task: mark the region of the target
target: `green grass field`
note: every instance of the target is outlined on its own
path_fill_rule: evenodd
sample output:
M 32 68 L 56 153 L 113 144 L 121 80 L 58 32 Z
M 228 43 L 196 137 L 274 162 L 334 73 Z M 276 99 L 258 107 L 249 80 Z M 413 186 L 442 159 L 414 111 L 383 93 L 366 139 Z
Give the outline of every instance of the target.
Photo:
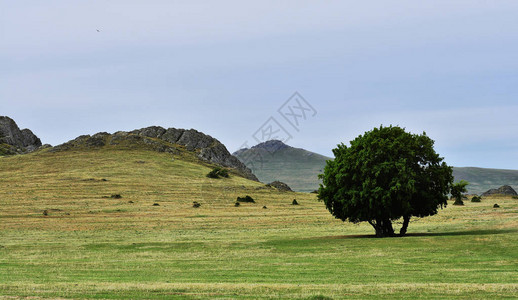
M 506 299 L 518 299 L 518 198 L 484 198 L 480 204 L 467 201 L 463 207 L 449 205 L 436 216 L 412 220 L 407 237 L 375 239 L 370 225 L 344 223 L 333 218 L 313 194 L 279 192 L 236 176 L 226 179 L 210 179 L 205 176 L 211 168 L 184 151 L 172 160 L 170 154 L 141 150 L 121 150 L 107 147 L 94 151 L 43 152 L 0 159 L 0 298 L 69 298 L 124 299 L 131 298 L 164 299 L 177 298 L 200 299 L 212 298 L 335 299 Z M 251 195 L 257 202 L 234 207 L 236 196 Z M 201 202 L 201 208 L 192 208 L 193 201 Z M 111 198 L 111 194 L 120 194 L 122 199 Z M 290 205 L 295 197 L 300 205 Z M 494 210 L 493 203 L 497 203 L 502 207 Z

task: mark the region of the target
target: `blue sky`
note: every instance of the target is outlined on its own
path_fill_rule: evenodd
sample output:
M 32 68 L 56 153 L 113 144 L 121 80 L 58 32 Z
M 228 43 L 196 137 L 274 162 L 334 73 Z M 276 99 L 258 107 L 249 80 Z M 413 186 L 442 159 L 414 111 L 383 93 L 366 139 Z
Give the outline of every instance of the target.
M 83 134 L 91 134 L 101 131 L 113 132 L 157 125 L 165 127 L 194 128 L 218 138 L 233 152 L 246 142 L 251 146 L 256 143 L 253 135 L 271 116 L 291 135 L 288 144 L 331 156 L 331 148 L 379 125 L 398 125 L 416 133 L 426 132 L 436 143 L 436 149 L 450 165 L 518 169 L 518 1 L 215 1 L 136 1 L 128 0 L 48 1 L 0 0 L 0 115 L 12 116 L 22 128 L 31 128 L 45 143 L 59 144 Z M 294 128 L 277 110 L 297 91 L 315 109 Z

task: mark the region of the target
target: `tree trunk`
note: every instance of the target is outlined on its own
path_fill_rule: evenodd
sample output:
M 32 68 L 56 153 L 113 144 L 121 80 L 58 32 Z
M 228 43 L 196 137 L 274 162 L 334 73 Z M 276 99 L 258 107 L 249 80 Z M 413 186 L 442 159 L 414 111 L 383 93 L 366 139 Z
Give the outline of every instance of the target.
M 407 215 L 403 216 L 403 224 L 400 230 L 400 236 L 404 236 L 406 234 L 409 223 L 411 216 Z
M 389 237 L 394 236 L 394 231 L 390 219 L 377 219 L 374 221 L 369 221 L 369 223 L 374 228 L 376 233 L 376 237 Z

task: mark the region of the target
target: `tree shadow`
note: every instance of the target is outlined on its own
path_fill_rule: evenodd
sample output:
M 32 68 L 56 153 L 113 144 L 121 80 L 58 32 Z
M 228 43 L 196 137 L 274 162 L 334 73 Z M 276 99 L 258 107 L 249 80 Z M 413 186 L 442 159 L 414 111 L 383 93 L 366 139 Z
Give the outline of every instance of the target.
M 430 237 L 453 236 L 464 236 L 473 235 L 477 236 L 484 235 L 492 235 L 499 234 L 514 233 L 518 232 L 518 229 L 489 229 L 487 230 L 468 230 L 464 231 L 442 232 L 434 232 L 408 233 L 403 236 L 395 235 L 394 238 L 417 237 Z M 321 239 L 346 239 L 377 238 L 375 234 L 368 235 L 353 235 L 331 236 L 321 237 Z

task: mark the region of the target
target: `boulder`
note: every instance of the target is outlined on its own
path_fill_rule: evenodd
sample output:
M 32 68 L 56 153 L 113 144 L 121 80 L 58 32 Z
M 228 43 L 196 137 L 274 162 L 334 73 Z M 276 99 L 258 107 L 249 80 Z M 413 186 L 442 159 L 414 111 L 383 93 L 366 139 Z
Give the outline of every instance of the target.
M 270 187 L 274 187 L 276 188 L 280 191 L 290 192 L 294 192 L 293 191 L 287 184 L 280 181 L 275 181 L 268 184 L 266 185 Z

